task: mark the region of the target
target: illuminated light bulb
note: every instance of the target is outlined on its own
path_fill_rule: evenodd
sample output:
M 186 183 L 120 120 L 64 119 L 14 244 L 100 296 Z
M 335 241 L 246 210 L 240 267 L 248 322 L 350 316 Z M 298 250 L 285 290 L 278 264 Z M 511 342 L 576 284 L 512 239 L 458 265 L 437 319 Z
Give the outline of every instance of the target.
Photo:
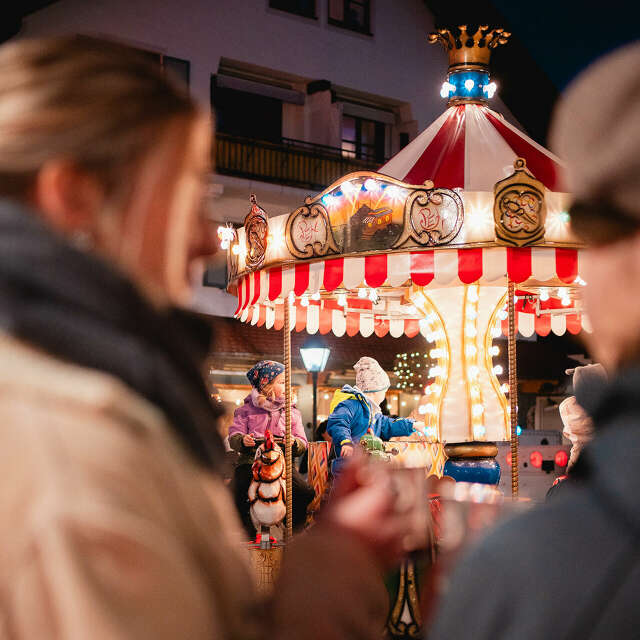
M 499 355 L 500 351 L 499 347 L 497 346 L 491 346 L 489 350 L 489 354 L 494 357 L 498 355 Z
M 438 316 L 437 314 L 432 312 L 433 313 L 428 314 L 426 318 L 429 322 L 434 323 L 438 320 Z
M 219 226 L 217 232 L 218 237 L 220 241 L 220 245 L 221 249 L 226 250 L 230 247 L 236 236 L 235 231 L 232 227 L 226 226 Z
M 241 248 L 239 244 L 234 244 L 231 250 L 234 255 L 239 255 L 241 252 Z
M 309 305 L 309 301 L 307 296 L 302 296 L 300 299 L 300 303 L 302 307 L 308 307 Z
M 437 435 L 437 431 L 436 427 L 430 426 L 425 429 L 425 433 L 430 437 L 434 437 L 434 439 Z
M 500 386 L 500 390 L 504 395 L 508 394 L 509 390 L 509 385 L 505 383 L 504 383 Z
M 469 344 L 471 345 L 467 345 L 465 349 L 465 353 L 468 357 L 472 357 L 476 355 L 477 353 L 477 348 L 475 345 Z
M 455 86 L 447 81 L 444 81 L 441 87 L 440 94 L 442 98 L 448 98 L 450 94 L 450 92 L 455 91 Z
M 330 395 L 326 393 L 323 396 L 324 399 L 327 400 L 330 398 Z
M 418 413 L 422 415 L 426 414 L 427 412 L 427 410 L 426 405 L 420 405 L 418 408 Z
M 503 369 L 502 365 L 497 365 L 493 367 L 492 372 L 496 375 L 500 375 L 503 373 Z
M 436 384 L 432 384 L 429 388 L 434 395 L 440 395 L 442 388 L 441 386 Z
M 424 296 L 421 292 L 417 292 L 412 298 L 412 302 L 417 305 L 419 306 L 423 306 L 425 304 L 426 300 Z
M 346 195 L 350 195 L 358 191 L 359 189 L 357 186 L 352 183 L 348 181 L 346 181 L 342 183 L 340 187 L 342 192 Z
M 367 298 L 367 292 L 366 288 L 361 288 L 359 289 L 358 290 L 358 298 L 363 299 Z
M 467 324 L 465 328 L 465 332 L 468 336 L 472 338 L 477 336 L 477 330 L 475 326 L 471 324 Z
M 468 372 L 470 378 L 473 379 L 477 378 L 479 374 L 479 367 L 475 365 L 471 365 L 473 366 L 469 367 Z
M 331 194 L 327 194 L 321 198 L 322 203 L 327 207 L 331 207 L 336 205 L 338 201 L 337 197 Z
M 491 337 L 494 338 L 499 338 L 502 334 L 502 329 L 497 326 L 492 328 L 491 331 Z
M 427 319 L 423 318 L 419 320 L 419 327 L 421 331 L 424 331 L 428 329 L 429 327 L 429 322 Z
M 508 318 L 508 314 L 507 311 L 503 310 L 500 310 L 497 315 L 500 320 L 505 320 Z
M 371 302 L 376 303 L 378 302 L 378 297 L 377 293 L 375 289 L 370 289 L 369 291 L 368 298 Z
M 472 386 L 471 389 L 471 395 L 472 399 L 479 399 L 480 395 L 480 392 L 479 387 L 475 386 Z
M 240 399 L 236 399 L 235 403 L 238 407 L 239 406 L 242 404 L 242 400 Z
M 569 223 L 570 219 L 570 215 L 567 211 L 563 211 L 558 214 L 558 219 L 564 224 L 565 224 Z
M 468 300 L 472 302 L 476 302 L 479 300 L 479 296 L 477 288 L 474 288 L 470 287 L 468 291 Z
M 437 337 L 437 332 L 432 332 L 428 334 L 427 334 L 426 338 L 428 342 L 432 343 L 436 341 Z
M 482 415 L 484 413 L 484 409 L 483 405 L 479 404 L 474 404 L 472 407 L 472 414 L 474 417 L 478 417 Z
M 541 301 L 545 301 L 549 300 L 549 293 L 547 289 L 541 289 L 540 293 L 540 297 L 539 295 Z
M 295 300 L 295 295 L 293 291 L 291 291 L 288 296 L 288 301 L 290 305 L 294 304 Z
M 442 367 L 438 366 L 435 366 L 430 368 L 429 372 L 429 376 L 432 377 L 437 377 L 444 374 L 444 371 Z
M 416 366 L 418 368 L 422 367 L 421 366 L 421 365 L 420 363 L 416 363 L 415 367 Z
M 485 426 L 481 425 L 476 425 L 473 430 L 476 437 L 481 437 L 485 435 L 486 434 L 486 430 Z
M 561 302 L 562 306 L 566 306 L 564 307 L 570 306 L 571 302 L 570 296 L 566 295 L 561 298 Z
M 510 415 L 511 413 L 511 406 L 509 406 L 511 405 L 507 406 L 507 414 Z
M 406 401 L 402 400 L 404 401 L 401 401 L 401 405 L 402 407 L 406 406 Z
M 464 83 L 464 86 L 467 91 L 471 91 L 474 88 L 475 84 L 474 80 L 470 79 L 466 79 Z
M 311 297 L 311 298 L 313 301 L 317 301 L 321 300 L 321 296 L 319 292 L 315 292 Z
M 442 357 L 444 354 L 444 350 L 439 348 L 433 348 L 435 349 L 431 349 L 429 353 L 430 357 L 436 359 Z
M 366 191 L 374 192 L 380 190 L 381 187 L 379 183 L 375 180 L 371 178 L 368 178 L 364 183 L 364 187 Z
M 494 96 L 497 89 L 497 85 L 495 82 L 491 82 L 486 85 L 483 86 L 483 92 L 486 93 L 488 98 L 490 99 Z
M 562 298 L 566 296 L 567 294 L 565 289 L 561 287 L 560 286 L 557 290 L 557 296 L 560 298 Z
M 337 300 L 337 304 L 342 307 L 346 307 L 347 301 L 346 294 L 342 293 L 338 295 Z
M 476 319 L 478 315 L 478 312 L 474 309 L 470 307 L 466 309 L 466 317 L 471 320 Z

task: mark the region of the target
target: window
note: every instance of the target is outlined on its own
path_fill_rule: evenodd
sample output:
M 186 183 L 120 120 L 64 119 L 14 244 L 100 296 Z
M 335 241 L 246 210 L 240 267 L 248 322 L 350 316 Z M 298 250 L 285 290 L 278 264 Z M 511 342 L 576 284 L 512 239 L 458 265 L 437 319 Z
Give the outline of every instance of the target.
M 269 0 L 269 6 L 272 8 L 309 18 L 316 19 L 316 4 L 315 0 Z
M 362 33 L 371 35 L 370 22 L 370 0 L 329 0 L 329 15 L 328 19 L 329 23 L 341 27 Z
M 221 133 L 257 140 L 263 140 L 280 143 L 282 139 L 282 100 L 275 98 L 224 87 L 216 86 L 215 79 L 212 83 L 212 104 L 215 110 L 216 120 L 216 130 Z
M 383 123 L 356 117 L 344 115 L 342 121 L 342 155 L 345 157 L 372 160 L 379 162 L 383 162 L 385 153 L 385 124 Z

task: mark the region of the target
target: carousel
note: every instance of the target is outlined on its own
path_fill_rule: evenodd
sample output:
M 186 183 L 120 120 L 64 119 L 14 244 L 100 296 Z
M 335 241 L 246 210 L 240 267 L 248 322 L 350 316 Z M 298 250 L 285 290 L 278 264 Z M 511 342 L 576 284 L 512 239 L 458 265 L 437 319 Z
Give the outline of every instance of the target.
M 377 171 L 347 174 L 285 216 L 270 218 L 253 197 L 243 229 L 220 228 L 220 236 L 228 250 L 229 289 L 238 296 L 237 319 L 282 332 L 287 384 L 287 408 L 290 404 L 290 331 L 339 336 L 424 336 L 429 346 L 424 358 L 430 376 L 418 408 L 427 438 L 419 444 L 425 474 L 450 476 L 458 481 L 493 484 L 499 481 L 496 441 L 511 441 L 512 496 L 518 495 L 516 337 L 590 331 L 580 303 L 582 249 L 569 230 L 569 194 L 562 191 L 563 162 L 487 106 L 497 87 L 489 78 L 490 51 L 508 41 L 509 33 L 482 26 L 473 34 L 465 26 L 429 34 L 430 42 L 443 44 L 449 59 L 448 74 L 440 92 L 448 107 L 435 122 Z M 310 480 L 319 497 L 327 485 L 326 449 L 323 442 L 310 447 Z M 400 604 L 394 625 L 406 632 L 420 615 Z M 506 336 L 508 367 L 495 362 Z M 290 423 L 287 419 L 286 462 L 291 465 Z

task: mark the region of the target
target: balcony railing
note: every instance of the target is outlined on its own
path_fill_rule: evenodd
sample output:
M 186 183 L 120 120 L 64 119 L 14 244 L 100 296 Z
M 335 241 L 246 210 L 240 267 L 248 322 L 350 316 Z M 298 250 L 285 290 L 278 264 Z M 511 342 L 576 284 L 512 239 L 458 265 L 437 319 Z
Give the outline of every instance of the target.
M 221 174 L 236 176 L 320 191 L 345 174 L 360 170 L 375 170 L 384 162 L 371 158 L 359 159 L 342 156 L 342 149 L 284 138 L 281 143 L 254 140 L 218 133 L 216 137 L 215 162 L 215 170 Z

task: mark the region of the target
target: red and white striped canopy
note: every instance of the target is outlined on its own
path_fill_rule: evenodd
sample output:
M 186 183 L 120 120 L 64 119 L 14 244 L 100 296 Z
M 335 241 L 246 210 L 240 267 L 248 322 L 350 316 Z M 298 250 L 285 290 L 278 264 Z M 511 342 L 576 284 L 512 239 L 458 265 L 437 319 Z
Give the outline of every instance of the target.
M 432 180 L 436 187 L 459 188 L 470 191 L 492 191 L 496 182 L 513 173 L 514 160 L 518 157 L 524 158 L 531 173 L 551 191 L 562 191 L 561 180 L 564 165 L 556 156 L 532 140 L 498 114 L 485 106 L 477 104 L 464 104 L 450 107 L 420 135 L 379 169 L 379 173 L 413 184 L 422 184 L 427 180 Z
M 395 337 L 405 334 L 411 337 L 419 332 L 419 318 L 377 316 L 373 304 L 368 300 L 359 298 L 355 292 L 361 288 L 393 288 L 408 287 L 414 284 L 421 287 L 434 288 L 476 283 L 491 286 L 506 286 L 507 276 L 517 284 L 539 287 L 570 286 L 579 278 L 581 251 L 574 249 L 539 247 L 523 248 L 487 247 L 483 248 L 438 250 L 328 259 L 314 262 L 304 262 L 257 271 L 242 277 L 238 282 L 238 305 L 236 316 L 255 325 L 280 328 L 284 322 L 283 301 L 292 294 L 297 297 L 292 327 L 299 331 L 306 328 L 309 333 L 333 331 L 338 336 L 360 333 L 365 336 L 390 334 Z M 524 335 L 556 333 L 578 332 L 583 323 L 580 314 L 566 315 L 572 309 L 550 301 L 542 305 L 543 309 L 564 308 L 559 315 L 532 316 L 532 310 L 523 306 L 518 312 L 519 331 Z M 340 306 L 335 299 L 322 298 L 322 294 L 334 293 L 338 291 L 344 291 L 346 306 Z

